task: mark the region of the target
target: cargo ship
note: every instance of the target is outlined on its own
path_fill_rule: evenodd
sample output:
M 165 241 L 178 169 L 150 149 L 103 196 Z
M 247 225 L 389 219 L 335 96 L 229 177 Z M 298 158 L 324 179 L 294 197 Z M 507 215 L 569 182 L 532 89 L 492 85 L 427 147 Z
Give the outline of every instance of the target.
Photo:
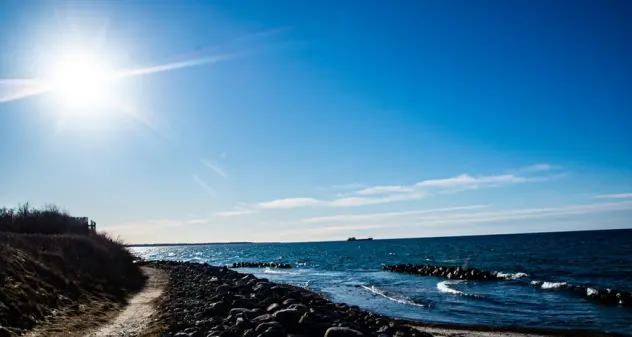
M 370 241 L 374 239 L 372 237 L 361 239 L 356 239 L 355 237 L 351 237 L 346 240 L 348 241 Z

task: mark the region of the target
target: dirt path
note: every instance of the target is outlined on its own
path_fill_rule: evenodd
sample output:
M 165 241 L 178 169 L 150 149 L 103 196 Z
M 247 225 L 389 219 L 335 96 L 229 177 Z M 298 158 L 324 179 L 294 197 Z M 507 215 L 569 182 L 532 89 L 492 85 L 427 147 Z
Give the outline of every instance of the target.
M 161 295 L 168 281 L 168 275 L 162 270 L 146 267 L 141 267 L 144 274 L 149 277 L 143 290 L 130 299 L 127 306 L 120 307 L 109 302 L 101 302 L 96 300 L 87 305 L 81 305 L 73 311 L 61 312 L 49 322 L 26 334 L 27 337 L 63 336 L 74 337 L 139 336 L 154 335 L 145 330 L 151 327 L 151 317 L 155 312 L 154 303 Z
M 125 308 L 114 320 L 94 331 L 85 335 L 87 337 L 133 336 L 138 336 L 142 334 L 148 326 L 150 322 L 150 318 L 155 311 L 154 303 L 161 295 L 167 283 L 168 278 L 165 272 L 160 270 L 146 267 L 142 267 L 144 273 L 148 276 L 148 280 L 144 289 L 133 297 Z

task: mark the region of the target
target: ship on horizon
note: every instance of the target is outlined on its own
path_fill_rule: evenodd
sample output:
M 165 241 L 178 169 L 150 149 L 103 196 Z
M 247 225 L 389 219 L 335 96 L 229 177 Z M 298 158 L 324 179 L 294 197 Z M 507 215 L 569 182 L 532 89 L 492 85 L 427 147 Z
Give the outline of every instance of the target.
M 348 241 L 370 241 L 374 239 L 371 237 L 366 238 L 362 239 L 363 238 L 359 239 L 358 239 L 354 237 L 351 237 L 346 240 Z

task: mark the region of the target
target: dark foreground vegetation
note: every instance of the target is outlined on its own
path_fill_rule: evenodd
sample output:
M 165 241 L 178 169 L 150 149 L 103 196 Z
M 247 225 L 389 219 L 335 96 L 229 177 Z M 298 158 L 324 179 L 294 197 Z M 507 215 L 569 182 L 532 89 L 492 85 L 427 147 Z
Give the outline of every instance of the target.
M 79 307 L 96 302 L 116 304 L 124 304 L 129 294 L 140 289 L 145 281 L 139 268 L 135 263 L 135 257 L 117 240 L 111 238 L 105 234 L 92 231 L 74 218 L 54 207 L 47 207 L 43 209 L 31 209 L 28 204 L 15 209 L 0 208 L 0 330 L 19 334 L 30 329 L 56 313 L 78 311 Z

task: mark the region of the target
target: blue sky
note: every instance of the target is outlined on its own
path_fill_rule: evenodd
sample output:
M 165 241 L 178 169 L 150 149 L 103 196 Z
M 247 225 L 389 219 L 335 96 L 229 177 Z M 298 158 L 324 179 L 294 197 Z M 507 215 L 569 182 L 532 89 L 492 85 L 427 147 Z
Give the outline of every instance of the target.
M 632 3 L 625 1 L 404 1 L 234 2 L 214 1 L 37 2 L 7 1 L 0 14 L 0 205 L 12 206 L 27 200 L 36 205 L 55 203 L 74 214 L 93 218 L 99 227 L 132 242 L 295 241 L 343 239 L 349 236 L 408 237 L 617 228 L 630 228 L 632 217 L 632 91 Z M 81 106 L 66 104 L 49 84 L 59 53 L 90 54 L 119 76 L 102 88 L 104 100 L 88 100 Z M 73 100 L 81 100 L 88 83 L 73 83 Z M 66 62 L 62 72 L 80 68 L 76 63 Z

